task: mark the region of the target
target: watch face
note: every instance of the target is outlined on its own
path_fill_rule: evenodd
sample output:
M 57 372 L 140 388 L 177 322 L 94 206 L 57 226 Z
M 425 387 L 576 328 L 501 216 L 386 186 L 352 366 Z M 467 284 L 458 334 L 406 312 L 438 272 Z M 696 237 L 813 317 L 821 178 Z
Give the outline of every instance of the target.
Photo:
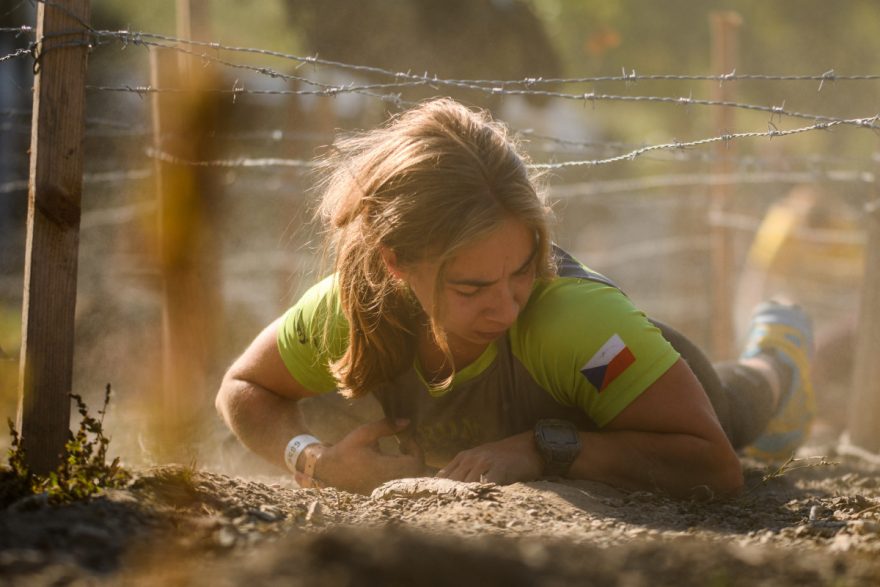
M 548 419 L 538 421 L 535 427 L 535 439 L 538 450 L 542 457 L 545 465 L 544 470 L 544 475 L 564 476 L 580 452 L 581 448 L 581 443 L 577 428 L 573 423 L 562 420 Z
M 551 444 L 560 445 L 579 444 L 579 439 L 577 430 L 572 427 L 563 425 L 549 425 L 545 424 L 542 428 L 541 432 L 545 441 Z

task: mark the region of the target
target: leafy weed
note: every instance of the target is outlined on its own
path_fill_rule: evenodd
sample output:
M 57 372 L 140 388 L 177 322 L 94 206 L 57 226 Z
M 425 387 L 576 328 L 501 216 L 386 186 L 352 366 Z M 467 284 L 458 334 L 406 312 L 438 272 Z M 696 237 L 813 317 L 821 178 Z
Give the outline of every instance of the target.
M 0 507 L 28 495 L 45 494 L 49 503 L 58 504 L 88 499 L 106 489 L 126 486 L 131 477 L 130 473 L 122 466 L 118 457 L 107 463 L 107 456 L 110 440 L 104 435 L 103 421 L 110 399 L 111 387 L 108 383 L 106 388 L 103 405 L 96 418 L 89 414 L 87 406 L 80 395 L 70 394 L 81 417 L 79 428 L 76 433 L 70 432 L 65 447 L 63 458 L 57 469 L 44 476 L 33 474 L 28 467 L 20 436 L 10 419 L 8 423 L 12 437 L 8 468 L 0 468 Z

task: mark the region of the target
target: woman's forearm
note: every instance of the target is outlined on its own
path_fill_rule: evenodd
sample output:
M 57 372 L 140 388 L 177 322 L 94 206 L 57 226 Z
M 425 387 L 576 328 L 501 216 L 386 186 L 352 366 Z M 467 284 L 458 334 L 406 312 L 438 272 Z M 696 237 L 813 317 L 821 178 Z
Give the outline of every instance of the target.
M 218 392 L 215 404 L 220 415 L 239 440 L 248 448 L 272 464 L 285 468 L 284 449 L 288 441 L 297 434 L 306 432 L 297 401 L 277 395 L 251 382 L 227 376 Z
M 737 493 L 743 485 L 741 465 L 732 450 L 696 436 L 684 434 L 631 431 L 606 431 L 597 433 L 582 433 L 583 450 L 568 472 L 570 477 L 600 481 L 617 487 L 640 490 L 661 491 L 677 497 L 690 497 L 696 494 L 728 495 Z
M 743 482 L 741 464 L 730 447 L 695 436 L 685 434 L 630 431 L 604 431 L 600 432 L 581 432 L 583 449 L 569 471 L 569 477 L 599 481 L 616 487 L 664 492 L 677 497 L 736 495 L 741 489 Z
M 581 432 L 583 450 L 569 471 L 571 477 L 596 480 L 624 488 L 660 491 L 680 497 L 727 495 L 739 493 L 743 483 L 741 464 L 722 428 L 704 390 L 686 362 L 680 358 L 673 366 L 635 399 L 599 432 Z

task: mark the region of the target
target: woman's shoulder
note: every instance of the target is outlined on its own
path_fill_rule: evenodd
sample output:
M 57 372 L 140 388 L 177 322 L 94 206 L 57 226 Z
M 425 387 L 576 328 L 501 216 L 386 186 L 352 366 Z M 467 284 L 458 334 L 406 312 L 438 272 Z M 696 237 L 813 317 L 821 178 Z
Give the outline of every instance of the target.
M 335 274 L 327 277 L 312 285 L 286 313 L 281 326 L 299 339 L 312 341 L 325 340 L 332 342 L 347 337 L 347 322 L 342 311 L 339 299 L 338 281 Z
M 529 331 L 549 329 L 556 332 L 562 326 L 565 330 L 586 323 L 604 322 L 609 319 L 619 319 L 633 310 L 632 303 L 621 290 L 607 282 L 583 278 L 579 276 L 561 275 L 537 283 L 527 304 L 517 322 L 517 327 Z
M 554 353 L 570 351 L 573 347 L 586 350 L 595 344 L 602 344 L 605 334 L 628 331 L 641 334 L 649 324 L 646 317 L 612 279 L 578 261 L 575 257 L 558 247 L 553 248 L 557 271 L 556 277 L 537 281 L 530 298 L 511 333 L 513 346 L 524 353 L 538 349 Z
M 331 274 L 309 287 L 291 308 L 290 312 L 306 314 L 311 317 L 318 317 L 327 318 L 342 313 L 339 301 L 339 289 L 336 274 Z

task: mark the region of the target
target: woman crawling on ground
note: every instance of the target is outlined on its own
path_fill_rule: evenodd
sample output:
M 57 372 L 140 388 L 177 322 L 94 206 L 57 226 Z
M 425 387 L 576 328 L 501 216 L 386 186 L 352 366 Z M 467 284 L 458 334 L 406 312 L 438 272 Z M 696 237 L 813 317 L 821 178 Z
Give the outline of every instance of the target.
M 757 309 L 747 347 L 738 361 L 712 366 L 696 347 L 672 329 L 647 318 L 608 278 L 594 272 L 551 243 L 548 210 L 522 155 L 499 122 L 448 99 L 437 99 L 395 117 L 385 126 L 340 142 L 326 161 L 320 214 L 327 229 L 336 271 L 313 287 L 282 316 L 265 328 L 227 372 L 215 401 L 221 416 L 244 445 L 273 463 L 290 468 L 299 483 L 366 492 L 390 479 L 431 475 L 462 481 L 517 482 L 552 476 L 594 480 L 623 488 L 655 490 L 679 496 L 737 494 L 744 483 L 737 449 L 768 459 L 785 458 L 804 440 L 813 412 L 807 360 L 811 343 L 809 320 L 797 307 L 773 302 Z M 351 398 L 373 393 L 385 412 L 385 419 L 359 426 L 332 446 L 312 436 L 304 425 L 299 400 L 337 391 Z M 380 452 L 378 440 L 396 434 L 402 453 Z

